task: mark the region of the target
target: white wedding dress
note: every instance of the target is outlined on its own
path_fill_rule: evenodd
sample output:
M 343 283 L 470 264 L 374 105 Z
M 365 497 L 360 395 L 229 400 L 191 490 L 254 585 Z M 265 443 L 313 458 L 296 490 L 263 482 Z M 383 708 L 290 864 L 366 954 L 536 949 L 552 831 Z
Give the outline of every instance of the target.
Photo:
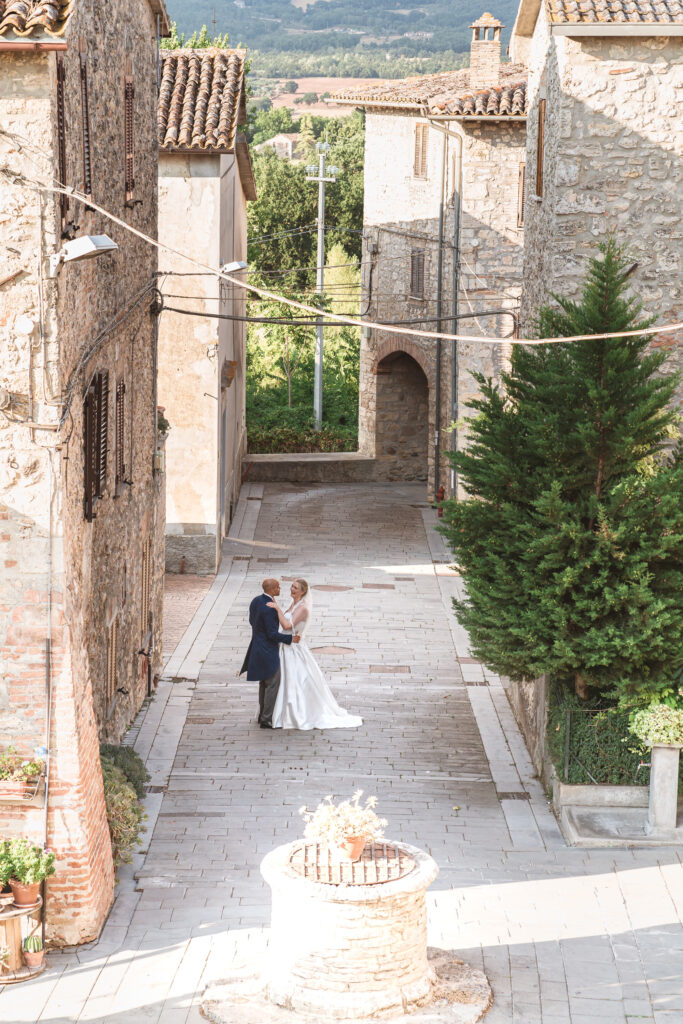
M 281 680 L 272 719 L 272 728 L 304 730 L 342 728 L 355 728 L 362 725 L 362 718 L 350 714 L 339 706 L 327 684 L 322 672 L 308 646 L 303 638 L 310 621 L 310 606 L 307 617 L 285 632 L 298 633 L 302 638 L 298 644 L 280 645 Z M 299 602 L 284 614 L 291 624 L 293 612 L 304 602 Z

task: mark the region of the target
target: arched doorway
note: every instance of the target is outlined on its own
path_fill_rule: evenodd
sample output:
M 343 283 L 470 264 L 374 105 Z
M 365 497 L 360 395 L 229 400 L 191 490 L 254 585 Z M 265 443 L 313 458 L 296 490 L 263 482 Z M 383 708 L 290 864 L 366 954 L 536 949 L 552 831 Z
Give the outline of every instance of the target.
M 379 479 L 422 481 L 427 479 L 428 463 L 428 440 L 429 390 L 427 378 L 417 361 L 403 351 L 396 351 L 388 355 L 377 364 L 376 433 L 376 456 Z

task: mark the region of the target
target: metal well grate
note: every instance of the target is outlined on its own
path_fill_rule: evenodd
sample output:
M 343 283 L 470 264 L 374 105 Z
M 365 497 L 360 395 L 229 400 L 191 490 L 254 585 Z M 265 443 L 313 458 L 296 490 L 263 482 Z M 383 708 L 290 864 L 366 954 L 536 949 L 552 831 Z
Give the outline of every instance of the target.
M 415 860 L 401 849 L 391 844 L 375 842 L 369 842 L 366 846 L 360 859 L 354 862 L 337 859 L 332 849 L 327 845 L 316 843 L 302 843 L 295 848 L 290 857 L 290 863 L 295 871 L 307 879 L 325 884 L 342 885 L 374 885 L 396 880 L 408 875 L 415 868 Z

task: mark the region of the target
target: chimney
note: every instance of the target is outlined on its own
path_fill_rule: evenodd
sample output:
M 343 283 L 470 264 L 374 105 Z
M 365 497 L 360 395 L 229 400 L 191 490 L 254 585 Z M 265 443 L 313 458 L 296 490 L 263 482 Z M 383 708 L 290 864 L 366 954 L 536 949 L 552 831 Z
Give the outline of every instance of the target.
M 498 86 L 500 82 L 501 33 L 504 26 L 489 13 L 484 13 L 477 21 L 470 26 L 473 32 L 471 47 L 470 68 L 470 88 L 474 91 Z

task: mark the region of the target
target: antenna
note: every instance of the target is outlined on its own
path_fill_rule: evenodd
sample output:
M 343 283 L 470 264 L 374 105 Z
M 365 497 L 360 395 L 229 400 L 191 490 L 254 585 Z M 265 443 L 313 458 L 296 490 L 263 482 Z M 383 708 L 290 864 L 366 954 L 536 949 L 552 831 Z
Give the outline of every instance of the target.
M 216 38 L 216 29 L 217 25 L 216 14 L 216 8 L 214 5 L 212 19 L 213 37 L 214 42 Z

